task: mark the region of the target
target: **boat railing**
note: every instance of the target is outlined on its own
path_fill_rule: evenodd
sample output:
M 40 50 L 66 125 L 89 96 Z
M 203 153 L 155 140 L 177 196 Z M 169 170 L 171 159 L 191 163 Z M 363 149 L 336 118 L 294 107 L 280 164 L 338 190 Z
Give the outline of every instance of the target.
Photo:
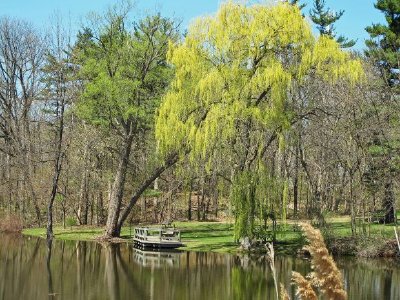
M 172 229 L 168 228 L 135 228 L 135 234 L 134 238 L 140 241 L 157 242 L 181 242 L 181 235 L 179 230 Z

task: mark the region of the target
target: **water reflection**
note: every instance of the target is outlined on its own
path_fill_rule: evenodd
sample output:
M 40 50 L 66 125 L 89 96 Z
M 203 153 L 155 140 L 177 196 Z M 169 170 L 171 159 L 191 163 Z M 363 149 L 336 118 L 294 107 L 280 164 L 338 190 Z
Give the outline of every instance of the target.
M 6 235 L 0 237 L 0 299 L 156 299 L 275 299 L 274 285 L 270 270 L 264 258 L 255 258 L 248 256 L 235 256 L 226 254 L 183 252 L 144 252 L 133 248 L 127 244 L 113 245 L 85 242 L 76 242 L 56 241 L 48 244 L 45 240 Z M 396 262 L 363 260 L 339 260 L 339 267 L 343 270 L 350 299 L 400 299 L 400 267 Z M 291 270 L 295 270 L 304 274 L 310 271 L 309 261 L 289 257 L 278 257 L 276 264 L 279 280 L 289 287 Z M 292 299 L 296 299 L 291 289 Z
M 170 267 L 175 267 L 179 268 L 180 264 L 180 257 L 183 251 L 158 251 L 154 250 L 146 251 L 140 250 L 142 249 L 133 248 L 133 258 L 135 262 L 143 267 L 160 268 L 165 266 Z

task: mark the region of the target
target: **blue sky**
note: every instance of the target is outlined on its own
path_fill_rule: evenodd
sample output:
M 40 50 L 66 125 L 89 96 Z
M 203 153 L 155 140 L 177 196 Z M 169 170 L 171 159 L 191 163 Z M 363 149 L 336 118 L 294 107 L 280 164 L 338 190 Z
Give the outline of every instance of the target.
M 0 0 L 0 17 L 5 15 L 24 19 L 30 21 L 37 27 L 44 27 L 48 26 L 50 17 L 54 12 L 58 12 L 71 18 L 74 27 L 78 29 L 82 20 L 89 12 L 93 11 L 101 13 L 109 6 L 118 1 L 113 0 Z M 373 23 L 384 22 L 384 16 L 372 5 L 377 1 L 373 0 L 326 0 L 327 6 L 336 11 L 342 9 L 346 11 L 341 19 L 337 22 L 336 27 L 338 33 L 354 39 L 359 39 L 355 49 L 360 50 L 364 48 L 364 40 L 369 37 L 363 28 Z M 211 14 L 217 10 L 221 0 L 199 0 L 195 1 L 185 0 L 140 0 L 136 2 L 134 14 L 140 17 L 141 16 L 159 11 L 166 16 L 175 17 L 181 20 L 183 27 L 187 27 L 191 20 L 197 16 Z M 305 0 L 301 1 L 308 4 L 304 11 L 307 15 L 311 7 L 312 0 Z

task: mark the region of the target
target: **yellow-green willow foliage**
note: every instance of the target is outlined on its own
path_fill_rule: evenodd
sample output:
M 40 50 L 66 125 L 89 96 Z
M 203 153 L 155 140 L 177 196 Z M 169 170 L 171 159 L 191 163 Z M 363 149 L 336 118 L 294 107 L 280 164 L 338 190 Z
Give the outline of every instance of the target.
M 234 234 L 236 241 L 243 237 L 247 237 L 254 238 L 256 226 L 261 225 L 258 229 L 262 235 L 261 231 L 266 230 L 265 226 L 268 221 L 272 221 L 277 219 L 279 215 L 285 220 L 286 211 L 283 207 L 281 212 L 279 212 L 279 199 L 287 197 L 284 193 L 288 193 L 286 181 L 282 182 L 280 178 L 272 177 L 266 169 L 261 166 L 256 170 L 237 172 L 233 178 L 232 187 L 231 199 L 234 209 L 235 223 Z M 281 205 L 285 206 L 285 199 Z
M 165 96 L 159 110 L 156 125 L 156 136 L 160 143 L 160 151 L 166 154 L 176 150 L 190 151 L 191 158 L 205 158 L 211 152 L 235 138 L 240 123 L 250 120 L 252 130 L 259 132 L 267 129 L 276 128 L 289 129 L 291 115 L 286 108 L 289 92 L 295 81 L 299 83 L 311 74 L 322 77 L 329 83 L 343 77 L 352 82 L 359 80 L 362 75 L 362 68 L 360 62 L 351 58 L 348 52 L 343 52 L 335 41 L 323 36 L 317 39 L 313 36 L 310 25 L 305 21 L 297 7 L 283 2 L 274 6 L 263 4 L 247 5 L 230 1 L 221 5 L 216 15 L 199 18 L 190 26 L 184 41 L 178 44 L 171 43 L 168 56 L 169 61 L 176 69 L 176 75 L 169 92 Z M 265 137 L 260 135 L 260 148 Z

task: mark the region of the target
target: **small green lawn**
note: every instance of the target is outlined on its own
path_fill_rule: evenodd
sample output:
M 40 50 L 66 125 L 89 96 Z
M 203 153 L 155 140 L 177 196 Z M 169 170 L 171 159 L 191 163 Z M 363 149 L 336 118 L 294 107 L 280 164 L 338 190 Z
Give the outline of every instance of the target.
M 185 250 L 200 251 L 228 252 L 232 252 L 236 251 L 238 247 L 234 240 L 233 233 L 233 229 L 234 225 L 229 223 L 213 222 L 176 222 L 175 226 L 181 230 L 181 236 L 185 246 L 181 249 Z

